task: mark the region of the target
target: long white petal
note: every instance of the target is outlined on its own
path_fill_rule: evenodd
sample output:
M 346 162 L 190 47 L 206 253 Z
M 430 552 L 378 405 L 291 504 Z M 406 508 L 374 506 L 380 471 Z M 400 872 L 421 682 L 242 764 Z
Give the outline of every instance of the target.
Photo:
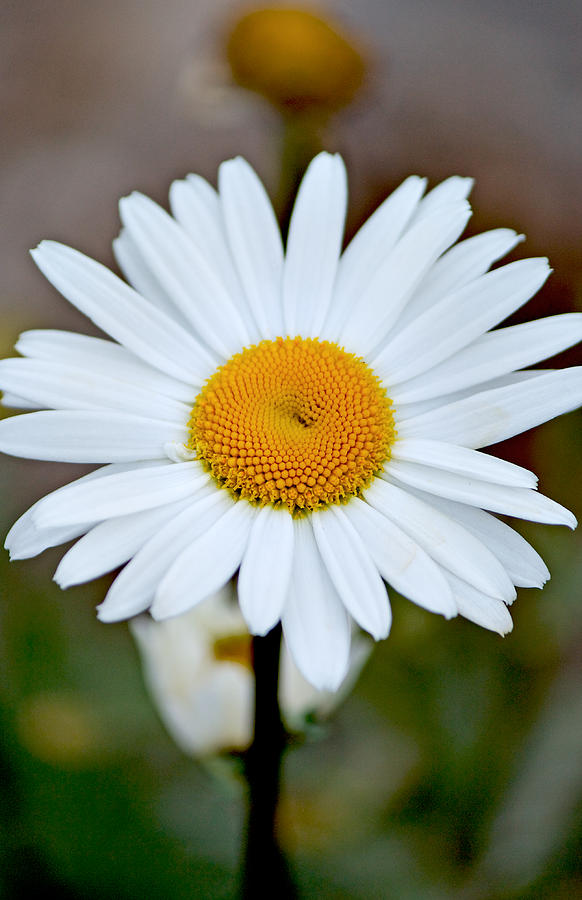
M 418 463 L 482 481 L 525 488 L 535 488 L 539 479 L 534 473 L 522 467 L 485 453 L 452 444 L 426 439 L 404 439 L 395 440 L 391 450 L 391 459 L 411 463 Z M 386 465 L 386 471 L 390 472 L 393 464 L 390 460 Z
M 504 522 L 484 510 L 415 490 L 415 495 L 430 503 L 463 525 L 489 548 L 499 560 L 516 586 L 541 588 L 550 577 L 550 572 L 542 559 L 530 544 L 517 532 Z
M 185 318 L 190 322 L 198 336 L 217 354 L 225 359 L 250 342 L 250 337 L 239 311 L 229 295 L 222 280 L 196 245 L 176 221 L 153 201 L 141 194 L 136 192 L 120 201 L 120 214 L 124 224 L 162 286 Z
M 85 463 L 124 462 L 165 457 L 164 445 L 169 442 L 187 443 L 188 431 L 165 422 L 132 415 L 116 411 L 59 411 L 32 412 L 0 421 L 0 450 L 10 455 L 53 461 Z
M 121 232 L 113 242 L 113 252 L 119 267 L 129 284 L 141 295 L 150 301 L 172 319 L 176 320 L 183 328 L 187 321 L 176 307 L 151 270 L 132 237 L 126 228 L 122 228 Z
M 246 548 L 253 520 L 258 509 L 245 501 L 238 501 L 203 534 L 193 540 L 176 559 L 159 584 L 151 609 L 152 616 L 159 620 L 175 616 L 191 608 L 226 584 L 239 567 Z
M 422 501 L 406 491 L 381 479 L 374 479 L 371 485 L 365 492 L 365 500 L 393 521 L 427 552 L 432 558 L 454 574 L 486 593 L 508 602 L 515 598 L 516 592 L 505 570 L 494 555 L 478 540 L 463 527 L 428 503 Z
M 472 398 L 479 393 L 535 380 L 552 370 L 544 370 L 538 369 L 520 371 L 501 376 L 468 388 L 461 389 L 445 395 L 440 395 L 424 400 L 408 403 L 395 403 L 392 411 L 399 434 L 403 433 L 401 429 L 401 423 L 465 398 Z M 397 393 L 398 386 L 389 393 Z M 383 386 L 388 390 L 387 385 Z
M 348 671 L 351 635 L 349 618 L 319 554 L 309 518 L 294 519 L 295 535 L 295 557 L 289 589 L 289 593 L 282 617 L 283 632 L 288 649 L 297 667 L 306 679 L 318 689 L 337 690 Z
M 69 247 L 50 241 L 43 241 L 31 254 L 44 275 L 67 299 L 104 331 L 149 364 L 178 379 L 200 386 L 216 367 L 216 358 L 206 351 L 199 342 L 176 322 L 132 289 L 105 267 Z
M 219 190 L 225 228 L 232 255 L 251 310 L 262 338 L 272 338 L 283 334 L 283 318 L 281 294 L 281 286 L 283 267 L 283 249 L 280 231 L 270 201 L 262 184 L 254 171 L 246 161 L 239 157 L 221 164 L 219 171 Z
M 340 343 L 359 355 L 369 357 L 374 356 L 375 349 L 383 344 L 387 335 L 410 297 L 424 275 L 439 256 L 446 249 L 457 239 L 464 229 L 470 216 L 470 209 L 465 202 L 435 210 L 432 214 L 415 226 L 407 230 L 367 284 L 363 284 L 360 298 L 352 309 L 339 337 Z
M 391 384 L 397 384 L 422 373 L 446 359 L 507 317 L 526 302 L 543 284 L 550 272 L 546 259 L 529 259 L 509 264 L 486 274 L 444 298 L 421 315 L 385 346 L 372 363 L 375 373 Z
M 11 392 L 3 391 L 2 395 L 1 402 L 4 407 L 25 410 L 37 410 L 42 408 L 41 404 L 37 403 Z
M 35 503 L 14 523 L 5 540 L 5 548 L 9 551 L 11 560 L 30 558 L 39 554 L 50 547 L 56 546 L 80 535 L 93 526 L 94 521 L 89 521 L 72 526 L 47 529 L 38 529 L 34 522 L 35 514 L 40 504 L 48 498 L 54 497 L 71 485 L 67 485 L 54 491 Z M 96 479 L 100 479 L 116 472 L 127 471 L 131 466 L 127 464 L 116 464 L 103 467 L 76 480 L 73 484 L 85 483 Z M 144 464 L 132 464 L 138 466 Z
M 511 631 L 513 627 L 511 616 L 506 606 L 501 600 L 487 595 L 450 573 L 445 575 L 450 583 L 454 598 L 460 614 L 477 625 L 498 633 L 503 636 Z
M 124 516 L 167 504 L 196 494 L 209 483 L 210 478 L 198 461 L 178 463 L 170 463 L 113 474 L 99 480 L 68 485 L 57 494 L 46 498 L 39 503 L 34 518 L 37 527 L 51 527 L 74 524 L 88 519 L 103 520 L 118 516 Z
M 582 313 L 567 313 L 493 331 L 483 335 L 438 365 L 426 372 L 395 387 L 390 394 L 395 403 L 410 403 L 442 395 L 481 383 L 548 358 L 560 352 L 582 340 Z
M 450 618 L 458 614 L 450 589 L 441 568 L 418 544 L 393 522 L 372 506 L 355 497 L 342 510 L 354 526 L 383 578 L 401 594 L 427 610 Z
M 18 541 L 14 540 L 14 551 L 10 552 L 10 561 L 32 558 L 39 555 L 47 549 L 58 546 L 71 540 L 75 539 L 84 534 L 96 524 L 93 520 L 71 526 L 67 526 L 45 529 L 37 529 L 29 518 L 29 527 L 24 535 L 20 536 Z
M 186 404 L 128 383 L 117 378 L 113 366 L 110 375 L 100 375 L 96 378 L 86 368 L 63 365 L 57 361 L 17 359 L 0 360 L 0 389 L 14 391 L 32 401 L 40 408 L 65 409 L 116 409 L 181 425 L 188 421 L 190 410 Z
M 478 393 L 399 423 L 398 431 L 401 438 L 430 438 L 474 448 L 489 446 L 534 427 L 557 416 L 575 409 L 582 403 L 582 367 L 572 367 L 568 369 L 545 373 L 519 383 Z
M 260 335 L 247 302 L 228 244 L 220 201 L 217 192 L 202 177 L 189 174 L 185 180 L 173 182 L 170 191 L 170 202 L 173 215 L 190 236 L 203 255 L 210 263 L 214 271 L 222 280 L 226 290 L 237 306 L 253 343 L 260 339 Z
M 126 563 L 154 535 L 169 521 L 184 510 L 190 501 L 188 499 L 166 504 L 160 507 L 122 516 L 99 523 L 78 540 L 63 557 L 55 573 L 54 579 L 62 589 L 92 580 Z
M 347 202 L 347 182 L 344 164 L 338 155 L 320 153 L 310 164 L 300 185 L 290 222 L 283 276 L 283 306 L 286 334 L 317 337 L 329 308 L 341 249 Z
M 520 487 L 513 487 L 470 478 L 459 474 L 419 464 L 393 460 L 386 468 L 386 477 L 397 480 L 400 484 L 409 485 L 436 495 L 510 516 L 551 524 L 563 524 L 575 529 L 577 522 L 572 513 L 556 502 L 534 490 Z
M 430 190 L 420 202 L 412 223 L 413 226 L 425 218 L 430 215 L 440 207 L 461 201 L 466 200 L 474 184 L 474 179 L 469 177 L 457 176 L 451 176 Z
M 311 520 L 318 549 L 337 592 L 348 611 L 360 626 L 377 640 L 387 636 L 391 623 L 391 613 L 386 590 L 379 573 L 357 530 L 339 507 L 331 506 L 324 511 L 312 514 Z
M 399 318 L 396 329 L 400 330 L 447 295 L 484 274 L 493 263 L 511 251 L 523 238 L 511 229 L 501 228 L 473 236 L 451 247 L 434 265 L 427 273 Z
M 51 361 L 57 360 L 64 365 L 83 367 L 88 374 L 95 378 L 103 375 L 107 376 L 114 372 L 116 377 L 131 385 L 170 397 L 192 405 L 197 392 L 195 387 L 159 371 L 138 358 L 125 347 L 113 342 L 76 333 L 56 330 L 30 330 L 22 333 L 14 348 L 24 356 L 35 359 Z
M 180 553 L 192 543 L 198 536 L 202 535 L 229 510 L 234 502 L 225 490 L 209 488 L 200 492 L 185 509 L 149 540 L 134 556 L 113 583 L 104 601 L 98 608 L 98 617 L 105 622 L 118 621 L 143 611 L 148 608 L 153 600 L 158 585 Z M 196 574 L 192 573 L 192 582 L 196 582 Z
M 389 254 L 406 227 L 418 204 L 426 185 L 426 180 L 417 176 L 410 176 L 389 196 L 367 220 L 358 231 L 340 258 L 334 290 L 332 304 L 328 312 L 321 334 L 323 338 L 333 341 L 338 339 L 341 329 L 351 309 L 358 301 L 362 288 L 375 274 L 381 264 Z
M 249 540 L 240 568 L 238 579 L 238 594 L 241 611 L 252 634 L 265 635 L 280 619 L 287 595 L 294 556 L 294 531 L 292 518 L 287 510 L 265 506 L 259 510 L 252 524 Z

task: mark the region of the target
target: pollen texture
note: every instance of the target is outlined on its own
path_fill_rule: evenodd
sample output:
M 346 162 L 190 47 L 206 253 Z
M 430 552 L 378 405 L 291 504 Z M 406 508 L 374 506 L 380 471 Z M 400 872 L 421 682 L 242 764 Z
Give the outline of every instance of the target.
M 395 434 L 391 402 L 374 373 L 364 361 L 332 343 L 296 337 L 262 342 L 235 355 L 211 376 L 197 397 L 189 423 L 190 437 L 189 446 L 205 464 L 219 484 L 251 502 L 287 506 L 291 512 L 314 509 L 344 501 L 360 492 L 387 459 Z

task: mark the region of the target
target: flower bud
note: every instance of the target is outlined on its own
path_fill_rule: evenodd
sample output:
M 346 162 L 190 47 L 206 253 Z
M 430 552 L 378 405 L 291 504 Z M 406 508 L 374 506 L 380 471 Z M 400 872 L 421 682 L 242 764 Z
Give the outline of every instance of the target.
M 251 638 L 235 600 L 233 588 L 230 584 L 186 614 L 158 623 L 144 616 L 132 621 L 131 628 L 141 654 L 145 679 L 161 718 L 169 733 L 184 752 L 196 756 L 206 756 L 230 750 L 245 750 L 250 744 L 253 736 L 254 676 L 251 664 Z M 298 671 L 283 644 L 281 656 L 279 695 L 283 720 L 290 730 L 301 731 L 308 717 L 328 715 L 351 689 L 369 655 L 371 643 L 362 636 L 354 636 L 349 673 L 338 693 L 319 691 L 309 684 Z
M 349 103 L 362 84 L 365 72 L 364 60 L 359 51 L 327 21 L 305 10 L 290 8 L 269 8 L 250 12 L 235 24 L 228 39 L 227 55 L 235 80 L 242 86 L 263 95 L 277 107 L 286 111 L 303 112 L 310 111 L 331 112 Z

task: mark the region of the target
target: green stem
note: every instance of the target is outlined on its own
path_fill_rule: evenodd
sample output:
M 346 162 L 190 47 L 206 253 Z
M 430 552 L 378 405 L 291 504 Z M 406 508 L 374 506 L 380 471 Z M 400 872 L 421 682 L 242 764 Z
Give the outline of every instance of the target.
M 288 114 L 283 120 L 283 132 L 280 179 L 277 194 L 280 213 L 279 217 L 282 234 L 286 237 L 289 221 L 298 187 L 308 165 L 314 156 L 322 150 L 325 119 L 320 115 L 310 114 Z
M 276 817 L 279 793 L 281 763 L 286 744 L 286 733 L 281 719 L 278 698 L 278 680 L 281 642 L 281 628 L 279 624 L 266 637 L 253 637 L 253 663 L 255 674 L 255 725 L 254 740 L 246 755 L 245 764 L 249 802 L 243 875 L 242 898 L 253 900 L 262 895 L 275 897 L 279 900 L 294 898 L 296 894 L 285 859 L 278 845 Z

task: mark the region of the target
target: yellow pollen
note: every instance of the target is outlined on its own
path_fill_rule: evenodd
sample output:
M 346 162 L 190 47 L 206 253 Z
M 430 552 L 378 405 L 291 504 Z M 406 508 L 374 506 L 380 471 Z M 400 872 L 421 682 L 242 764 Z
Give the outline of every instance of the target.
M 205 384 L 195 402 L 189 423 L 190 434 L 189 447 L 208 468 L 220 486 L 229 489 L 239 497 L 258 504 L 286 505 L 291 512 L 316 509 L 358 495 L 388 458 L 395 433 L 391 402 L 377 377 L 364 361 L 333 343 L 296 337 L 263 342 L 242 350 L 218 369 Z

